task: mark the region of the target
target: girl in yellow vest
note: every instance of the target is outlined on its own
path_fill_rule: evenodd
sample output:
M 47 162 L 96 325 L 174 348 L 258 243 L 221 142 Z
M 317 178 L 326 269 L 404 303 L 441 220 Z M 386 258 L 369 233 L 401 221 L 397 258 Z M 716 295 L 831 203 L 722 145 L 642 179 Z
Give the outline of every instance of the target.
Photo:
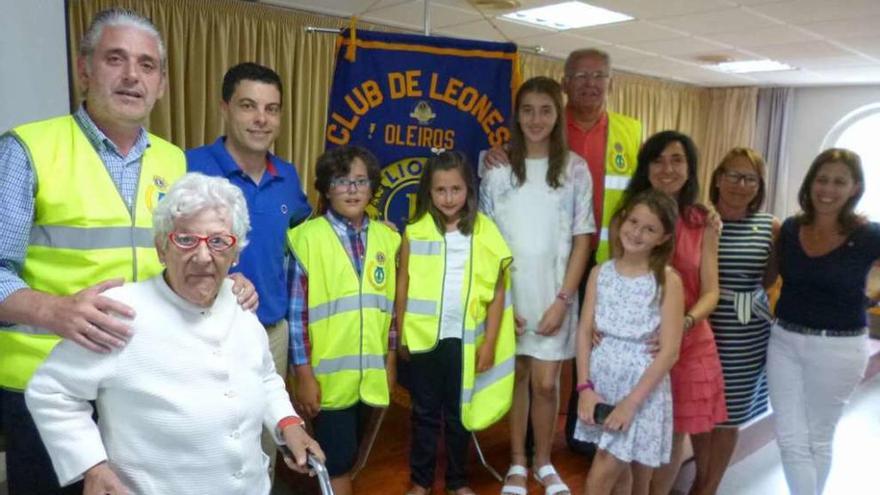
M 672 447 L 673 417 L 669 371 L 677 359 L 683 330 L 684 298 L 681 279 L 674 269 L 667 266 L 672 256 L 677 215 L 675 201 L 659 191 L 648 190 L 637 195 L 615 213 L 612 222 L 616 236 L 612 239 L 614 258 L 594 268 L 589 277 L 577 335 L 577 363 L 578 421 L 574 434 L 576 439 L 597 444 L 598 450 L 587 476 L 587 492 L 591 495 L 610 494 L 620 475 L 631 465 L 633 476 L 632 494 L 648 494 L 653 468 L 669 462 Z M 602 331 L 601 345 L 592 346 L 594 331 Z M 659 341 L 659 351 L 654 355 L 647 351 L 655 339 Z
M 374 407 L 387 407 L 395 364 L 395 332 L 391 329 L 396 273 L 395 265 L 401 237 L 385 224 L 367 219 L 365 209 L 379 183 L 380 171 L 376 158 L 364 148 L 352 146 L 332 149 L 320 156 L 317 163 L 315 186 L 320 195 L 318 210 L 321 214 L 288 232 L 288 242 L 295 259 L 291 264 L 289 280 L 290 292 L 291 366 L 295 381 L 295 397 L 297 408 L 302 415 L 311 418 L 315 436 L 326 451 L 326 465 L 336 495 L 351 495 L 351 472 L 358 451 L 360 426 Z
M 412 486 L 407 495 L 427 495 L 433 487 L 438 437 L 443 420 L 447 460 L 445 487 L 450 494 L 463 495 L 475 493 L 467 486 L 466 469 L 470 430 L 482 429 L 499 420 L 510 407 L 513 385 L 514 353 L 514 321 L 512 308 L 505 304 L 506 274 L 512 256 L 495 224 L 477 211 L 475 181 L 463 155 L 444 150 L 427 161 L 421 177 L 417 197 L 417 210 L 407 228 L 401 248 L 397 290 L 396 312 L 402 333 L 403 345 L 411 367 L 412 425 L 410 460 Z
M 528 422 L 531 417 L 535 448 L 532 463 L 537 481 L 544 486 L 546 495 L 570 495 L 569 488 L 561 479 L 551 463 L 550 456 L 559 405 L 559 374 L 563 362 L 574 357 L 577 310 L 577 288 L 586 268 L 589 246 L 589 234 L 595 232 L 590 175 L 584 160 L 569 150 L 566 142 L 561 90 L 557 81 L 544 77 L 537 77 L 524 82 L 516 97 L 509 149 L 510 166 L 491 169 L 484 173 L 480 194 L 481 209 L 496 222 L 513 253 L 512 277 L 513 299 L 517 322 L 523 333 L 517 337 L 516 362 L 516 383 L 510 420 L 511 438 L 511 463 L 501 493 L 509 495 L 526 495 L 528 482 L 525 441 Z

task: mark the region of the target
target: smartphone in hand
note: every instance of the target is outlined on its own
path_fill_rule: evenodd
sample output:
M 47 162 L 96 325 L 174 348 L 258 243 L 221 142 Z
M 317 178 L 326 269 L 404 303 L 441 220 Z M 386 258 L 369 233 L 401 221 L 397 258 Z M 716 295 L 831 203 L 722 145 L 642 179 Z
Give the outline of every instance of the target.
M 602 425 L 607 417 L 614 410 L 614 405 L 603 403 L 597 403 L 594 409 L 594 413 L 593 417 L 594 421 L 597 425 Z

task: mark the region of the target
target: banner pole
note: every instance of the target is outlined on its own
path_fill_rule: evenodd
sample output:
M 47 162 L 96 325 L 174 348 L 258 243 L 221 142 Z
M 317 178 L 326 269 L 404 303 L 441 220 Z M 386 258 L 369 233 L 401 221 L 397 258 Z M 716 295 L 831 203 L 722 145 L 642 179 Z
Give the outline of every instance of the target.
M 424 13 L 423 15 L 424 19 L 424 35 L 429 37 L 430 33 L 430 0 L 423 0 L 424 4 Z

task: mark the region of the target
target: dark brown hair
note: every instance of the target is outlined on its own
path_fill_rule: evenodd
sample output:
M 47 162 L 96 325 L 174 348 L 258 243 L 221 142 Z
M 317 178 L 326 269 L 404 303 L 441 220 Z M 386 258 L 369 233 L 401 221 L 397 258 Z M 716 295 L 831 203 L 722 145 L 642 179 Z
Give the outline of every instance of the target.
M 662 290 L 665 285 L 665 270 L 670 261 L 674 251 L 675 235 L 675 228 L 678 215 L 676 201 L 666 194 L 653 189 L 647 189 L 627 199 L 615 213 L 610 223 L 617 226 L 617 234 L 611 241 L 613 245 L 613 252 L 620 256 L 624 253 L 620 237 L 620 232 L 626 219 L 636 206 L 643 205 L 656 215 L 662 225 L 664 235 L 668 235 L 667 240 L 652 249 L 649 258 L 649 266 L 654 275 L 658 288 L 658 295 L 662 294 Z
M 511 130 L 511 138 L 508 151 L 512 171 L 520 187 L 526 179 L 525 164 L 526 146 L 525 137 L 519 122 L 519 112 L 524 96 L 531 93 L 547 94 L 551 99 L 557 112 L 557 119 L 549 138 L 549 164 L 546 177 L 547 184 L 554 189 L 559 188 L 562 184 L 561 179 L 565 171 L 569 153 L 566 138 L 566 128 L 561 88 L 559 83 L 547 77 L 540 76 L 529 79 L 521 85 L 516 95 Z
M 229 103 L 239 83 L 246 80 L 259 82 L 267 84 L 273 85 L 278 89 L 279 95 L 283 95 L 283 89 L 280 77 L 275 71 L 267 67 L 251 62 L 243 62 L 232 67 L 227 71 L 223 78 L 221 95 L 224 102 Z
M 656 133 L 648 138 L 641 147 L 638 154 L 638 166 L 623 194 L 620 204 L 627 204 L 633 197 L 642 192 L 652 188 L 649 178 L 649 171 L 651 163 L 659 157 L 668 145 L 674 142 L 680 143 L 684 149 L 687 162 L 688 177 L 675 199 L 679 214 L 686 221 L 690 221 L 691 215 L 685 214 L 692 205 L 705 211 L 705 207 L 697 203 L 699 192 L 699 183 L 697 175 L 698 155 L 697 148 L 690 137 L 677 131 L 667 130 Z
M 798 202 L 803 212 L 796 217 L 801 225 L 811 225 L 815 220 L 815 209 L 811 196 L 811 188 L 821 167 L 826 163 L 835 162 L 841 163 L 847 167 L 854 183 L 858 186 L 859 190 L 846 201 L 838 215 L 837 221 L 840 225 L 842 234 L 848 234 L 864 223 L 866 219 L 855 212 L 855 207 L 864 192 L 864 177 L 860 156 L 851 150 L 840 148 L 831 148 L 823 151 L 813 161 L 800 187 L 798 194 Z
M 315 187 L 319 194 L 319 201 L 315 211 L 316 215 L 326 213 L 329 203 L 328 195 L 331 181 L 336 178 L 348 175 L 351 169 L 351 165 L 355 158 L 359 158 L 365 165 L 370 183 L 370 193 L 376 193 L 380 183 L 380 167 L 376 158 L 368 149 L 358 146 L 347 145 L 326 150 L 317 160 L 315 171 Z
M 725 173 L 730 162 L 736 158 L 741 157 L 749 161 L 759 178 L 759 186 L 756 194 L 752 201 L 748 204 L 747 209 L 749 213 L 757 212 L 762 205 L 764 201 L 766 193 L 766 170 L 765 163 L 759 152 L 753 149 L 745 147 L 735 147 L 726 154 L 713 172 L 710 182 L 710 201 L 717 206 L 719 198 L 719 190 L 717 183 L 723 173 Z
M 426 214 L 430 214 L 438 230 L 441 234 L 445 232 L 445 217 L 432 202 L 431 191 L 435 171 L 458 170 L 467 188 L 465 204 L 462 208 L 458 224 L 458 230 L 465 235 L 470 235 L 473 231 L 478 209 L 476 183 L 472 170 L 463 154 L 455 151 L 444 151 L 429 158 L 424 167 L 420 179 L 416 199 L 416 210 L 409 223 L 414 223 L 422 218 Z

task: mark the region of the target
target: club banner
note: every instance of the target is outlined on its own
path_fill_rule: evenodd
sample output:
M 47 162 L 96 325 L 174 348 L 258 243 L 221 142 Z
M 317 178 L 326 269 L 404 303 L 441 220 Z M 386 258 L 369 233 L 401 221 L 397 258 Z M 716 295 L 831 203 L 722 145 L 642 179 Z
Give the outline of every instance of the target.
M 381 185 L 367 211 L 373 217 L 391 220 L 401 228 L 414 210 L 416 188 L 425 160 L 436 149 L 456 150 L 466 155 L 474 168 L 480 151 L 507 142 L 514 91 L 519 83 L 516 45 L 404 34 L 346 30 L 338 37 L 336 60 L 325 138 L 327 148 L 350 144 L 363 145 L 376 155 L 383 169 Z

